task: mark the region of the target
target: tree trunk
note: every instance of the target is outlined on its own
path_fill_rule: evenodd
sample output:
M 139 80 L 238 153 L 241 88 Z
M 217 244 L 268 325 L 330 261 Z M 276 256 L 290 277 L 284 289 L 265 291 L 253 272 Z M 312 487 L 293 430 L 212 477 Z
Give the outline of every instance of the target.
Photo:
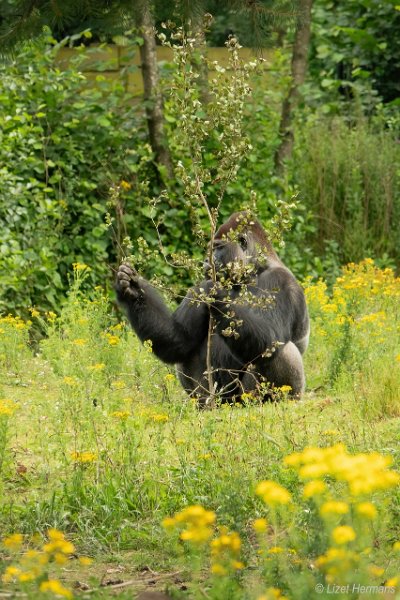
M 144 98 L 149 134 L 150 144 L 155 155 L 155 161 L 166 169 L 167 176 L 171 177 L 173 174 L 172 162 L 165 137 L 164 126 L 163 101 L 159 88 L 159 74 L 156 51 L 155 32 L 154 22 L 150 7 L 151 2 L 146 1 L 140 3 L 137 15 L 137 24 L 144 42 L 140 47 L 141 66 L 144 90 Z
M 300 13 L 293 46 L 291 68 L 292 82 L 288 93 L 283 103 L 279 131 L 281 141 L 276 151 L 274 159 L 275 167 L 275 172 L 279 175 L 283 173 L 285 161 L 291 157 L 293 148 L 294 138 L 292 123 L 294 111 L 298 104 L 300 99 L 299 87 L 304 83 L 307 69 L 307 63 L 311 31 L 311 12 L 313 0 L 299 0 L 299 7 Z

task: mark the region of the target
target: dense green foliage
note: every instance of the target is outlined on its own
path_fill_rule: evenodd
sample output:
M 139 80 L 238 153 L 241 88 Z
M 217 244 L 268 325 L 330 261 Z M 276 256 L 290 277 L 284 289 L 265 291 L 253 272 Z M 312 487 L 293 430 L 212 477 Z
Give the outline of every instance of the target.
M 325 92 L 325 100 L 335 101 L 335 90 L 339 93 L 336 98 L 348 99 L 359 98 L 367 109 L 371 110 L 379 97 L 385 102 L 395 102 L 398 106 L 400 94 L 400 15 L 398 3 L 394 0 L 349 0 L 345 3 L 340 3 L 335 0 L 330 1 L 316 0 L 313 13 L 313 28 L 312 49 L 310 65 L 311 74 Z
M 124 173 L 136 171 L 140 155 L 145 151 L 134 109 L 124 101 L 124 91 L 121 84 L 103 86 L 100 76 L 95 88 L 86 85 L 84 78 L 73 63 L 67 70 L 60 70 L 54 60 L 57 49 L 50 46 L 45 52 L 43 48 L 26 50 L 18 60 L 2 67 L 0 86 L 1 107 L 0 114 L 0 222 L 1 311 L 26 308 L 37 303 L 46 308 L 57 308 L 60 294 L 67 284 L 67 274 L 73 262 L 84 260 L 91 265 L 93 282 L 104 282 L 109 276 L 109 264 L 112 254 L 112 241 L 104 225 L 110 186 L 118 182 Z

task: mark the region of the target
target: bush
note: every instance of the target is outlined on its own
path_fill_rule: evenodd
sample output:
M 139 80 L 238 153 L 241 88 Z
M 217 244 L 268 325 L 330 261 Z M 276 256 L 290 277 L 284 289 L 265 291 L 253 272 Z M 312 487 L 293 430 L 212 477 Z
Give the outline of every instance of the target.
M 0 188 L 0 267 L 2 274 L 0 285 L 0 311 L 13 311 L 23 314 L 29 306 L 38 305 L 43 308 L 56 309 L 67 284 L 67 274 L 74 262 L 83 261 L 91 266 L 89 282 L 102 282 L 110 276 L 108 263 L 113 257 L 112 239 L 105 226 L 109 187 L 126 178 L 134 178 L 141 152 L 145 153 L 135 108 L 125 102 L 125 93 L 121 83 L 108 83 L 101 77 L 92 88 L 79 71 L 79 64 L 72 63 L 64 72 L 59 69 L 55 60 L 59 44 L 27 48 L 12 62 L 1 68 L 0 87 L 1 108 L 0 115 Z

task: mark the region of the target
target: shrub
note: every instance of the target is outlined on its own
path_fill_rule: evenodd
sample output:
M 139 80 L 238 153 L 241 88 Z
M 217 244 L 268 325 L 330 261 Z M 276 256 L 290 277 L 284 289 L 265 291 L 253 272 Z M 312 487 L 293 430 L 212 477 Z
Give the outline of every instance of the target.
M 135 175 L 140 153 L 144 151 L 135 108 L 126 102 L 124 89 L 120 83 L 107 83 L 101 75 L 93 88 L 79 71 L 80 56 L 63 71 L 58 67 L 55 58 L 60 45 L 55 45 L 50 38 L 46 44 L 27 48 L 12 62 L 1 67 L 0 88 L 1 107 L 0 114 L 0 188 L 0 267 L 2 274 L 0 286 L 0 311 L 15 311 L 23 315 L 28 307 L 36 305 L 53 310 L 58 307 L 59 299 L 67 285 L 67 274 L 73 262 L 85 262 L 91 265 L 90 283 L 104 281 L 109 275 L 108 263 L 113 255 L 112 239 L 104 224 L 110 186 Z

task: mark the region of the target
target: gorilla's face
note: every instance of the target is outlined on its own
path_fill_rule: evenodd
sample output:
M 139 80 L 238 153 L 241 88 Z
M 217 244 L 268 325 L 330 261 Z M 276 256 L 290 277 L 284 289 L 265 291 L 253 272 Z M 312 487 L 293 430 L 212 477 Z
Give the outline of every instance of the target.
M 229 269 L 231 265 L 235 264 L 238 266 L 248 264 L 250 257 L 248 253 L 248 242 L 247 235 L 241 234 L 237 241 L 220 239 L 215 239 L 213 247 L 213 257 L 217 270 L 224 270 Z
M 269 243 L 264 230 L 260 223 L 252 217 L 248 211 L 236 212 L 217 230 L 212 245 L 209 249 L 212 253 L 212 260 L 217 278 L 222 281 L 226 280 L 236 283 L 244 283 L 249 281 L 255 273 L 267 267 L 270 255 L 276 257 L 272 247 Z M 211 277 L 214 269 L 210 266 L 211 261 L 209 257 L 204 264 L 206 276 Z
M 257 268 L 257 248 L 251 232 L 236 233 L 236 235 L 230 235 L 215 239 L 212 250 L 213 256 L 213 261 L 218 279 L 227 279 L 233 282 L 242 282 L 248 280 Z M 209 276 L 212 268 L 207 260 L 205 266 L 206 275 Z

